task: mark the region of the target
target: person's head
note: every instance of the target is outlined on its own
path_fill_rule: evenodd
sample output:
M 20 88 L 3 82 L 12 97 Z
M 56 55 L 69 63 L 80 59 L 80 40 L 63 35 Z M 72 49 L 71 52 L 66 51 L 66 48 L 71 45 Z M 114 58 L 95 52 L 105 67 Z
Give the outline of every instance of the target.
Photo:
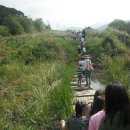
M 130 102 L 129 97 L 125 89 L 122 85 L 118 84 L 116 84 L 110 83 L 112 84 L 108 84 L 106 87 L 105 92 L 105 108 L 106 114 L 111 114 L 112 112 L 112 114 L 117 112 L 120 111 L 124 111 L 122 110 L 129 106 L 130 108 Z
M 77 101 L 75 105 L 75 108 L 76 116 L 82 116 L 83 113 L 85 109 L 86 105 L 86 104 L 81 101 Z
M 100 89 L 98 89 L 97 91 L 96 89 L 96 93 L 95 91 L 93 102 L 97 102 L 95 101 L 99 98 L 97 97 L 100 96 L 103 98 L 105 93 L 104 90 Z
M 97 101 L 93 103 L 92 106 L 90 113 L 90 117 L 91 116 L 96 113 L 104 109 L 104 99 L 100 96 L 98 96 L 96 100 Z
M 90 113 L 91 116 L 99 111 L 102 111 L 100 110 L 104 109 L 104 99 L 105 101 L 104 96 L 104 91 L 100 89 L 96 91 L 94 97 L 93 104 L 92 102 L 92 107 Z

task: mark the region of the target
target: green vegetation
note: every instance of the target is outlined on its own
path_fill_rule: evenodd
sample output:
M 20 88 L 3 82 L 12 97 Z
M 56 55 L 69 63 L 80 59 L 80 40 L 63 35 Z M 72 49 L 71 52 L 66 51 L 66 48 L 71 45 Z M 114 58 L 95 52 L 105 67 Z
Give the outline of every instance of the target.
M 128 33 L 129 35 L 130 33 L 130 21 L 125 21 L 117 19 L 115 20 L 109 24 L 109 28 L 110 27 L 117 29 L 121 31 L 124 31 Z
M 17 35 L 25 33 L 31 33 L 42 32 L 42 31 L 51 29 L 50 25 L 45 25 L 45 23 L 41 20 L 43 19 L 39 18 L 33 21 L 32 19 L 27 17 L 27 16 L 24 15 L 24 13 L 13 8 L 10 8 L 0 5 L 0 35 L 5 36 L 9 36 L 10 34 L 13 35 Z
M 59 124 L 59 119 L 67 117 L 72 111 L 71 105 L 72 95 L 73 94 L 71 90 L 70 83 L 71 78 L 75 70 L 74 71 L 75 66 L 73 58 L 74 58 L 76 52 L 73 41 L 72 42 L 68 36 L 68 33 L 55 31 L 53 34 L 53 30 L 51 33 L 47 32 L 43 34 L 31 35 L 25 35 L 10 37 L 0 37 L 0 78 L 0 86 L 1 90 L 0 95 L 1 96 L 0 101 L 0 129 L 18 130 L 27 129 L 27 130 L 46 129 L 58 128 Z
M 45 25 L 41 18 L 34 20 L 27 17 L 21 12 L 11 8 L 7 8 L 3 6 L 0 6 L 0 128 L 3 130 L 37 130 L 41 129 L 48 130 L 59 130 L 59 119 L 64 118 L 64 119 L 73 112 L 72 107 L 72 100 L 73 94 L 70 85 L 70 81 L 72 76 L 75 72 L 75 57 L 77 53 L 76 48 L 76 43 L 70 39 L 70 33 L 61 31 L 54 31 L 50 30 L 50 25 Z M 122 83 L 129 91 L 130 83 L 130 38 L 128 26 L 130 22 L 126 22 L 118 20 L 111 23 L 108 28 L 104 31 L 100 32 L 96 30 L 90 28 L 86 28 L 86 39 L 85 43 L 87 51 L 91 56 L 94 66 L 95 70 L 99 70 L 98 76 L 99 80 L 102 79 L 106 85 L 109 82 L 117 82 Z M 99 72 L 103 72 L 102 76 Z
M 129 59 L 130 53 L 130 35 L 126 32 L 122 32 L 112 28 L 107 28 L 105 31 L 101 32 L 91 29 L 86 29 L 87 37 L 86 45 L 88 52 L 91 56 L 94 63 L 95 68 L 99 69 L 104 72 L 102 77 L 99 76 L 99 78 L 104 80 L 104 83 L 112 82 L 116 82 L 124 84 L 127 90 L 129 89 L 130 85 L 130 57 Z

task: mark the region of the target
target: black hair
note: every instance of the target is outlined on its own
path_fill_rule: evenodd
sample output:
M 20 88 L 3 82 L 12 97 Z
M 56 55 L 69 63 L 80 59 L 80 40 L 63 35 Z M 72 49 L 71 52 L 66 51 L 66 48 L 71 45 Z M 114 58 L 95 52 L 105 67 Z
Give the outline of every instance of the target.
M 119 112 L 120 117 L 119 115 L 118 125 L 122 125 L 125 126 L 126 124 L 130 124 L 130 100 L 128 95 L 124 87 L 125 86 L 123 86 L 119 84 L 115 84 L 111 83 L 112 84 L 108 84 L 105 90 L 105 107 L 106 117 L 105 121 L 106 123 L 107 119 L 110 119 L 111 126 L 112 125 L 114 117 L 117 112 Z
M 104 108 L 104 99 L 101 98 L 97 98 L 96 102 L 92 104 L 91 108 L 90 115 L 91 116 L 96 113 L 100 111 Z
M 99 89 L 97 90 L 96 91 L 94 95 L 93 103 L 95 103 L 99 95 L 100 96 L 101 96 L 105 94 L 104 90 Z
M 82 101 L 77 101 L 75 105 L 76 118 L 77 117 L 82 116 L 82 112 L 83 112 L 85 105 Z
M 104 107 L 104 99 L 100 96 L 104 95 L 104 91 L 100 89 L 96 91 L 94 95 L 93 104 L 92 102 L 91 107 L 90 116 L 91 116 L 96 113 L 103 109 Z

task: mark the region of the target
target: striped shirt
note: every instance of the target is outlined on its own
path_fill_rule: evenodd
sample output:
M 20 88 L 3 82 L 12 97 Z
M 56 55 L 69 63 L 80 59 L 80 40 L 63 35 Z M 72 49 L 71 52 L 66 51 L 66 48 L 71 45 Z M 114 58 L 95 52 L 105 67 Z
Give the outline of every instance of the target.
M 78 67 L 77 69 L 77 73 L 78 77 L 80 74 L 81 76 L 83 72 L 82 68 Z

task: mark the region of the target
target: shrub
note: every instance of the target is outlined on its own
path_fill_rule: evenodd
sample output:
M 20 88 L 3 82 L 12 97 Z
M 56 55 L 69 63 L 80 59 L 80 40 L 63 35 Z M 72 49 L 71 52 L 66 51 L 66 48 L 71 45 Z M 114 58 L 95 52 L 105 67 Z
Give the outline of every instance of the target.
M 1 26 L 0 24 L 0 35 L 3 36 L 8 36 L 9 35 L 9 31 L 7 27 L 5 26 Z

